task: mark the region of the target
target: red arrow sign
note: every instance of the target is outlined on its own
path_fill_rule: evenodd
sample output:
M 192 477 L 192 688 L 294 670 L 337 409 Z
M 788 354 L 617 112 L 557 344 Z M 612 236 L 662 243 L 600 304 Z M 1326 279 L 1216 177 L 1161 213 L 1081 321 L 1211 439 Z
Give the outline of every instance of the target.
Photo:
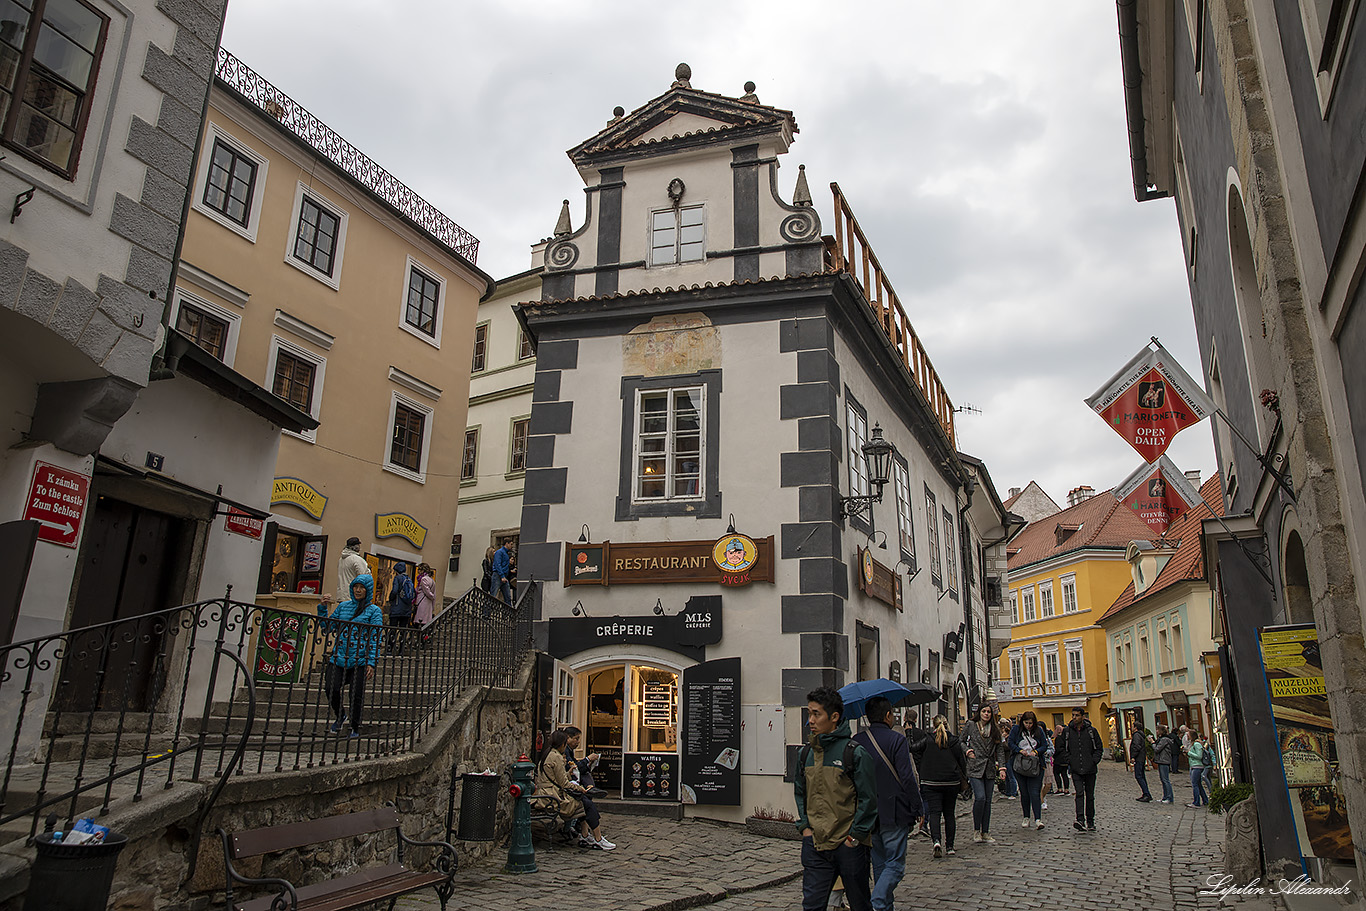
M 38 539 L 69 547 L 75 547 L 88 497 L 90 478 L 82 474 L 39 461 L 35 463 L 33 481 L 27 498 L 23 519 L 36 521 L 40 524 Z

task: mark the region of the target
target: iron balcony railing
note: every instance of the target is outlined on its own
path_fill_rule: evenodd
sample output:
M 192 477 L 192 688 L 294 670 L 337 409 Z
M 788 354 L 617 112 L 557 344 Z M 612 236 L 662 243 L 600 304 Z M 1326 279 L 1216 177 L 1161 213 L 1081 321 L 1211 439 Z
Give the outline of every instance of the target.
M 0 741 L 6 753 L 0 788 L 0 842 L 34 835 L 49 812 L 69 820 L 107 812 L 114 799 L 140 799 L 147 788 L 170 788 L 178 781 L 208 781 L 221 775 L 287 771 L 411 752 L 466 686 L 509 685 L 530 644 L 533 582 L 512 607 L 474 588 L 421 628 L 377 627 L 234 601 L 228 596 L 20 642 L 0 649 Z M 371 654 L 374 668 L 366 682 L 358 736 L 352 737 L 349 722 L 337 732 L 328 682 L 340 682 L 340 699 L 349 716 L 350 686 L 343 662 L 362 653 Z

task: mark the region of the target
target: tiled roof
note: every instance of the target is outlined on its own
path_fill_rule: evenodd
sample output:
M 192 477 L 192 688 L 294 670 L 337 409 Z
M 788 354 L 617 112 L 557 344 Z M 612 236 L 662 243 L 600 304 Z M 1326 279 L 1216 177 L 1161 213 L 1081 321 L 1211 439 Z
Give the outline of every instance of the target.
M 1111 617 L 1130 605 L 1147 598 L 1182 581 L 1203 579 L 1205 572 L 1201 534 L 1203 519 L 1222 513 L 1222 496 L 1220 477 L 1216 474 L 1202 485 L 1200 492 L 1204 502 L 1184 514 L 1171 525 L 1161 542 L 1169 547 L 1175 542 L 1176 550 L 1153 582 L 1141 596 L 1136 597 L 1132 581 L 1100 619 Z
M 1008 559 L 1008 569 L 1012 571 L 1069 552 L 1085 548 L 1107 547 L 1124 550 L 1132 539 L 1145 537 L 1151 533 L 1147 524 L 1115 498 L 1111 491 L 1105 491 L 1047 517 L 1031 523 L 1010 543 L 1019 550 Z M 1080 527 L 1059 543 L 1057 529 L 1060 525 Z
M 1006 499 L 1002 505 L 1008 510 L 1012 507 L 1017 500 L 1022 496 L 1023 491 L 1020 492 Z
M 608 123 L 606 127 L 568 152 L 572 159 L 603 152 L 664 143 L 691 135 L 722 132 L 743 127 L 789 124 L 793 133 L 799 131 L 792 111 L 689 87 L 675 86 L 668 91 Z M 714 116 L 716 125 L 669 136 L 644 139 L 639 135 L 681 111 Z

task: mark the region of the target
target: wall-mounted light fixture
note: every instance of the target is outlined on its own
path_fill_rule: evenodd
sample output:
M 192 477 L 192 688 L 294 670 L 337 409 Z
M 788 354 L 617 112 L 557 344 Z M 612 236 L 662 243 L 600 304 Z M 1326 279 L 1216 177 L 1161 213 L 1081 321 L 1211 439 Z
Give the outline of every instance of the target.
M 904 566 L 911 571 L 906 581 L 908 582 L 913 580 L 924 567 L 915 567 L 913 568 L 911 564 L 903 560 L 899 560 L 894 569 L 894 573 L 899 572 L 900 568 Z
M 887 535 L 885 531 L 881 530 L 875 530 L 872 535 L 867 536 L 870 545 L 875 541 L 878 534 L 882 535 L 882 539 L 881 543 L 877 545 L 879 549 L 886 550 L 887 548 Z
M 893 445 L 884 440 L 880 424 L 875 424 L 871 434 L 871 438 L 861 449 L 866 464 L 868 481 L 876 490 L 875 494 L 850 496 L 840 498 L 840 519 L 852 518 L 871 511 L 871 505 L 882 501 L 883 489 L 889 478 Z
M 587 617 L 589 616 L 588 611 L 584 607 L 580 601 L 577 601 L 572 610 L 573 615 Z
M 664 615 L 664 608 L 662 604 L 662 600 L 657 598 L 656 604 L 653 608 L 654 615 Z
M 578 540 L 578 543 L 585 544 L 591 542 L 591 533 L 588 525 L 583 523 L 581 534 Z

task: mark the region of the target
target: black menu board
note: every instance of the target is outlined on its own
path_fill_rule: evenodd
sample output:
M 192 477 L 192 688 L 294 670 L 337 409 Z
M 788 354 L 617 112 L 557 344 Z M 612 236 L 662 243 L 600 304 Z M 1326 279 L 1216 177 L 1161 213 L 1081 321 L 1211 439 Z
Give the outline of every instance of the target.
M 740 806 L 740 702 L 741 658 L 727 658 L 705 662 L 686 669 L 683 674 L 682 717 L 682 800 L 686 803 Z
M 645 800 L 663 800 L 676 802 L 678 798 L 678 756 L 674 753 L 625 753 L 623 765 L 623 795 L 626 799 Z

